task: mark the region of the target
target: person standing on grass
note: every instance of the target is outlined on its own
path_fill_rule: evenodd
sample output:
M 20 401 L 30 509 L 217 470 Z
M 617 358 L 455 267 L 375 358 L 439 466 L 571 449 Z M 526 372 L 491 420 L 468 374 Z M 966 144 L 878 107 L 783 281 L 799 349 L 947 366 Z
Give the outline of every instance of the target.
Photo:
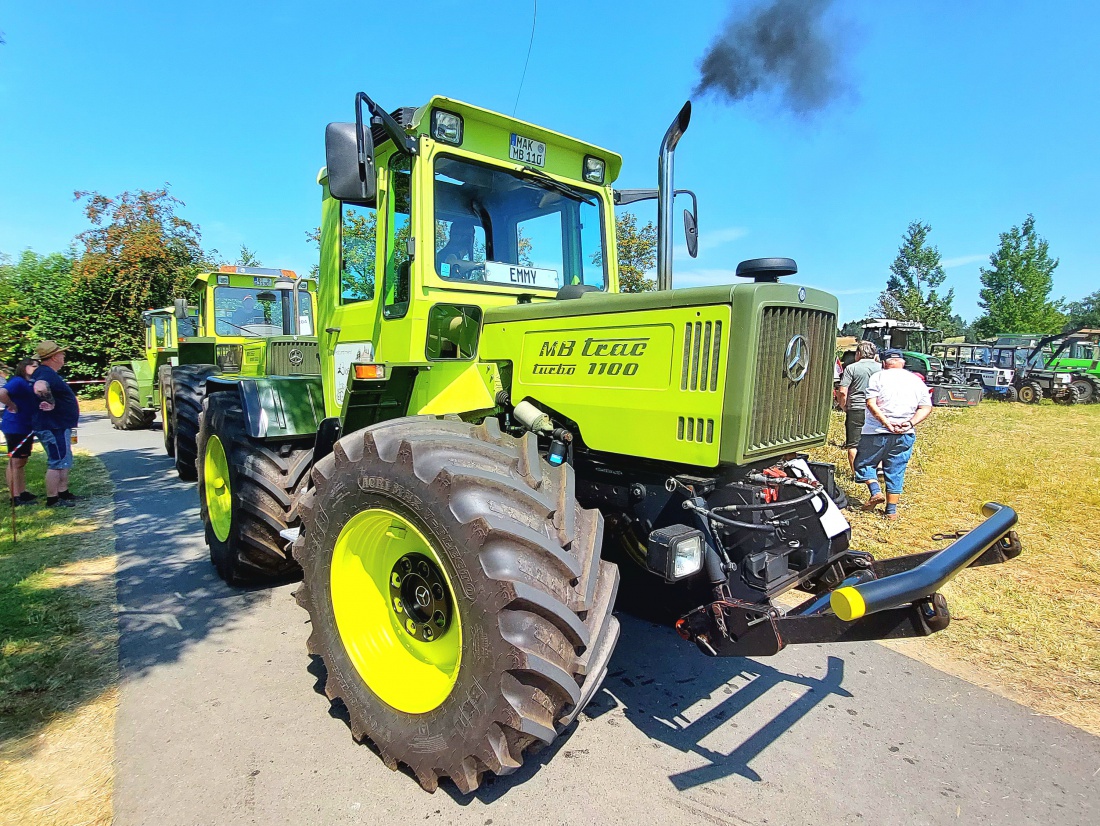
M 845 368 L 840 379 L 840 385 L 836 392 L 839 405 L 845 412 L 845 448 L 847 453 L 850 469 L 855 475 L 855 459 L 866 416 L 866 392 L 871 377 L 882 369 L 878 359 L 877 349 L 872 342 L 862 341 L 857 345 L 856 360 Z
M 18 363 L 13 374 L 0 389 L 0 405 L 4 406 L 0 429 L 4 434 L 7 446 L 6 482 L 13 505 L 34 504 L 38 498 L 26 489 L 25 468 L 33 446 L 33 416 L 37 401 L 30 378 L 38 363 L 32 359 L 24 359 Z
M 867 416 L 858 445 L 854 465 L 854 480 L 868 484 L 870 496 L 862 510 L 869 511 L 886 502 L 886 519 L 897 519 L 897 508 L 903 488 L 904 476 L 915 442 L 915 426 L 927 418 L 932 408 L 927 386 L 914 374 L 904 369 L 905 362 L 901 351 L 892 349 L 884 354 L 884 368 L 870 377 L 866 392 Z M 877 477 L 877 467 L 881 461 L 887 491 L 883 496 Z
M 43 341 L 36 346 L 35 353 L 40 364 L 33 374 L 35 394 L 41 399 L 34 414 L 34 432 L 47 454 L 46 490 L 48 507 L 73 507 L 78 498 L 69 491 L 69 471 L 72 466 L 71 433 L 78 423 L 79 408 L 76 396 L 57 372 L 64 365 L 66 349 L 51 341 Z

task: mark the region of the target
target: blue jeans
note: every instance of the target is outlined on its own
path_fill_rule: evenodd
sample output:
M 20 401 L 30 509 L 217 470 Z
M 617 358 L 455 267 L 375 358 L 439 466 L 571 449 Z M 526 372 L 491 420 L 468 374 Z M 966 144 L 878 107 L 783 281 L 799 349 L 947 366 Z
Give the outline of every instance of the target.
M 46 452 L 48 470 L 66 470 L 71 468 L 73 464 L 73 456 L 70 445 L 71 435 L 71 429 L 62 430 L 43 430 L 35 431 L 36 436 Z
M 886 493 L 891 494 L 902 494 L 905 471 L 915 443 L 915 433 L 902 434 L 862 434 L 857 448 L 854 477 L 856 481 L 865 483 L 878 480 L 876 469 L 880 461 L 883 465 Z

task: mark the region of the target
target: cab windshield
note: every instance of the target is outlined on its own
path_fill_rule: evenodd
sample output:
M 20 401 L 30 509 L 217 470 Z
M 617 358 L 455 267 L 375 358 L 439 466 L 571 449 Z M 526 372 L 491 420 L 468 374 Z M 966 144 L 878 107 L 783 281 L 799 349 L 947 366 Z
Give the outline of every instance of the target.
M 444 280 L 491 283 L 536 290 L 556 290 L 567 285 L 586 285 L 606 290 L 604 246 L 600 201 L 593 193 L 543 178 L 537 170 L 529 175 L 442 156 L 434 164 L 435 270 Z
M 262 337 L 294 334 L 292 294 L 289 289 L 274 290 L 240 287 L 218 286 L 214 291 L 215 334 L 227 336 Z M 313 312 L 311 294 L 302 288 L 299 293 L 300 335 L 313 335 Z

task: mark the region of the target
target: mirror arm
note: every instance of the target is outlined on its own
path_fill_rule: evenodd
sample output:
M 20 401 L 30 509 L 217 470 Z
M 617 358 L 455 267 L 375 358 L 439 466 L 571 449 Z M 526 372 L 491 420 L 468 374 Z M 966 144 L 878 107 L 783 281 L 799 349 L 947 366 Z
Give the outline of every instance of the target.
M 398 150 L 409 156 L 418 154 L 418 146 L 416 140 L 409 136 L 393 117 L 375 102 L 364 92 L 359 92 L 356 96 L 355 106 L 356 112 L 356 136 L 360 174 L 365 175 L 367 166 L 363 136 L 363 126 L 362 103 L 366 103 L 371 116 L 371 123 L 376 121 L 381 124 L 388 137 L 393 141 Z

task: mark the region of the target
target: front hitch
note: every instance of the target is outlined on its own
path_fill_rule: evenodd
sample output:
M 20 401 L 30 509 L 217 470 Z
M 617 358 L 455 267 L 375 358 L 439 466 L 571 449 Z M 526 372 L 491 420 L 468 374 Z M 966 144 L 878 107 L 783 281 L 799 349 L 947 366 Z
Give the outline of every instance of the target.
M 1003 563 L 1021 554 L 1021 544 L 1013 529 L 1018 517 L 1010 507 L 990 502 L 982 507 L 986 520 L 941 550 L 877 561 L 864 554 L 852 554 L 858 565 L 833 590 L 814 596 L 784 614 L 771 605 L 720 599 L 689 612 L 676 623 L 677 631 L 710 656 L 765 656 L 777 653 L 789 644 L 906 638 L 929 635 L 945 629 L 951 620 L 946 601 L 937 591 L 964 568 Z

